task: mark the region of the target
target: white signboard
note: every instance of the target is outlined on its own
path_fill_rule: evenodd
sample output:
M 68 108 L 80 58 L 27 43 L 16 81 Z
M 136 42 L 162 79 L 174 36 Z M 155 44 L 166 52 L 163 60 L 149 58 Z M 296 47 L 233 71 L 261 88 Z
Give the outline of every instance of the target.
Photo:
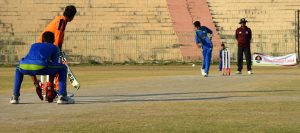
M 296 55 L 295 53 L 283 56 L 276 57 L 262 54 L 260 53 L 254 53 L 253 56 L 253 65 L 256 66 L 292 66 L 297 65 L 297 60 Z

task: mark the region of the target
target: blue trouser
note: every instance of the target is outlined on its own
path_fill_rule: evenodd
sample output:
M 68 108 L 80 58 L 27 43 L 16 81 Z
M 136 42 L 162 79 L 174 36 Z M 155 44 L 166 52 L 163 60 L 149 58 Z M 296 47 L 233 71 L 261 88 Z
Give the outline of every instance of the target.
M 223 63 L 221 58 L 219 61 L 219 71 L 222 71 Z
M 204 69 L 205 73 L 208 74 L 209 74 L 209 71 L 211 62 L 212 52 L 212 48 L 208 48 L 204 46 L 202 48 L 203 62 L 202 69 Z
M 18 65 L 16 68 L 15 80 L 14 85 L 14 96 L 20 96 L 20 90 L 24 75 L 32 75 L 30 76 L 39 75 L 51 75 L 56 76 L 54 75 L 59 74 L 59 87 L 58 94 L 63 96 L 67 96 L 66 85 L 67 69 L 65 65 L 61 64 L 51 64 L 44 68 L 39 70 L 25 70 L 21 69 Z

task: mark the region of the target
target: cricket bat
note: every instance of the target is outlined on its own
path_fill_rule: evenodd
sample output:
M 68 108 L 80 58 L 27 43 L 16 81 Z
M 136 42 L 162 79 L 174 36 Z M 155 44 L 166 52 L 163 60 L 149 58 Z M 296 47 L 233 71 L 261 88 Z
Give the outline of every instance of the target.
M 61 52 L 62 62 L 62 63 L 66 65 L 67 69 L 67 76 L 69 79 L 73 87 L 77 90 L 81 89 L 80 88 L 80 85 L 78 81 L 72 71 L 68 65 L 65 53 L 63 52 Z

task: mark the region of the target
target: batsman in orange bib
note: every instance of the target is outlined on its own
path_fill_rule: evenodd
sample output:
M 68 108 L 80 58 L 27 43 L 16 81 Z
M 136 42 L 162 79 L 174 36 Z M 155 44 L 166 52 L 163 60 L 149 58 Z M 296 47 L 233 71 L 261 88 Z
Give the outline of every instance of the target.
M 45 32 L 48 31 L 54 33 L 55 37 L 55 39 L 54 44 L 60 48 L 58 49 L 62 49 L 62 45 L 64 40 L 64 32 L 67 25 L 67 23 L 72 21 L 77 11 L 75 6 L 71 5 L 70 5 L 66 7 L 64 12 L 63 15 L 64 16 L 59 16 L 57 17 L 46 27 L 41 35 Z M 40 36 L 38 40 L 38 42 L 41 42 L 42 40 L 42 36 Z
M 44 30 L 41 35 L 38 39 L 38 42 L 42 42 L 42 36 L 44 32 L 49 32 L 47 31 L 54 33 L 55 39 L 55 40 L 53 44 L 57 46 L 61 52 L 62 48 L 62 46 L 64 39 L 64 32 L 67 25 L 67 23 L 72 21 L 74 17 L 77 12 L 76 7 L 72 5 L 68 5 L 70 6 L 66 6 L 64 11 L 63 16 L 58 16 L 50 22 Z M 42 95 L 42 91 L 36 76 L 32 76 L 32 80 L 33 80 L 36 87 L 36 91 L 39 96 Z M 54 77 L 53 76 L 49 76 L 49 81 L 54 81 Z M 52 89 L 54 86 L 53 84 L 49 85 L 50 84 L 46 84 L 43 86 L 50 86 Z M 58 74 L 56 77 L 56 81 L 59 81 L 58 80 Z M 55 87 L 58 88 L 58 86 Z M 55 82 L 57 83 L 59 82 Z

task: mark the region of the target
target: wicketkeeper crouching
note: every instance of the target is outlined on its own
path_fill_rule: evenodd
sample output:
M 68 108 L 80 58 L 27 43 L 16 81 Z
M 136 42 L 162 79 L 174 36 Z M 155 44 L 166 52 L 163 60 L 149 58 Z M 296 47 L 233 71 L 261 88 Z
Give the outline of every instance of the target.
M 19 102 L 20 90 L 24 75 L 28 75 L 32 76 L 39 75 L 54 75 L 58 74 L 60 78 L 58 84 L 59 84 L 58 97 L 57 103 L 60 104 L 74 104 L 75 102 L 74 100 L 67 96 L 66 85 L 67 70 L 65 65 L 60 63 L 59 62 L 59 50 L 57 46 L 53 45 L 54 39 L 54 34 L 51 32 L 44 32 L 42 36 L 42 43 L 38 43 L 32 44 L 32 45 L 27 55 L 23 58 L 22 59 L 19 64 L 16 68 L 16 71 L 14 85 L 13 95 L 10 100 L 11 105 L 12 104 L 18 104 Z M 51 100 L 53 100 L 56 96 L 56 94 L 50 94 L 47 98 Z M 38 90 L 37 91 L 41 100 L 44 98 L 41 95 L 41 90 L 36 89 Z M 52 92 L 56 92 L 54 91 L 49 91 Z

